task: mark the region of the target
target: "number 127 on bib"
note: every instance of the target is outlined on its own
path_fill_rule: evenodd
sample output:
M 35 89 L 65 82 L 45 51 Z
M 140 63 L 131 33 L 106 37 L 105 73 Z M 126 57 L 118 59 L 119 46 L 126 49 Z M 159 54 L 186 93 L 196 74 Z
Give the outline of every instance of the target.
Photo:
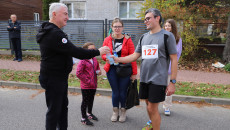
M 142 46 L 142 59 L 153 59 L 158 58 L 158 45 L 146 45 Z

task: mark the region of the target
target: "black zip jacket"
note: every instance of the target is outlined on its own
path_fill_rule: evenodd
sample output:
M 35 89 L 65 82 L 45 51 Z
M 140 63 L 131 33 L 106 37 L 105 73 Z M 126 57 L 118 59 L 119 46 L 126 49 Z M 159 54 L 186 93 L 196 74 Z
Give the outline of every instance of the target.
M 21 31 L 21 23 L 17 21 L 14 23 L 10 22 L 9 25 L 11 27 L 8 28 L 7 26 L 7 30 L 9 31 L 9 37 L 12 38 L 21 38 L 21 33 L 20 35 Z M 17 28 L 14 28 L 15 27 Z
M 99 50 L 90 50 L 84 49 L 80 47 L 76 47 L 70 40 L 69 42 L 67 35 L 59 28 L 54 24 L 49 22 L 44 22 L 41 26 L 37 35 L 36 34 L 36 39 L 40 46 L 41 57 L 40 74 L 49 74 L 57 76 L 57 75 L 62 76 L 67 76 L 72 70 L 73 63 L 72 58 L 73 57 L 80 59 L 89 59 L 96 56 L 100 55 L 100 54 Z

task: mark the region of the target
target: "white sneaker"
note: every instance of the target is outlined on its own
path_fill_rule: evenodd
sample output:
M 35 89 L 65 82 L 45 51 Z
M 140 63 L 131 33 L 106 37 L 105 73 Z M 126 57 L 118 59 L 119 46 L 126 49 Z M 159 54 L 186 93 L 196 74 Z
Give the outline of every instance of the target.
M 166 116 L 170 116 L 170 109 L 169 108 L 165 108 L 165 111 L 164 112 Z
M 217 68 L 221 68 L 225 67 L 225 65 L 219 62 L 217 62 L 213 64 L 212 62 L 212 66 L 216 67 Z

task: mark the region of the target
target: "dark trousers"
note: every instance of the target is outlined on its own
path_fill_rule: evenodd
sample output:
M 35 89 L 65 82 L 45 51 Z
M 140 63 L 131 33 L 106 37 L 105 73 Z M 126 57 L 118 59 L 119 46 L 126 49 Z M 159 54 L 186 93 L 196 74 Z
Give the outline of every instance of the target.
M 121 107 L 121 108 L 125 108 L 125 105 L 127 93 L 127 89 L 130 83 L 130 76 L 124 77 L 119 77 L 116 73 L 116 66 L 110 66 L 110 70 L 107 73 L 107 77 L 109 81 L 110 85 L 112 89 L 112 101 L 113 107 L 118 107 L 119 109 L 119 102 Z
M 46 74 L 40 74 L 39 79 L 41 85 L 45 90 L 46 102 L 48 109 L 47 113 L 46 114 L 46 130 L 56 130 L 57 127 L 58 129 L 59 130 L 67 130 L 68 124 L 68 90 L 68 76 L 57 76 Z
M 18 59 L 22 59 L 22 55 L 21 46 L 21 39 L 19 38 L 11 38 L 11 43 L 12 41 L 13 48 L 15 52 L 15 58 Z
M 88 109 L 88 113 L 91 114 L 92 114 L 92 110 L 93 106 L 94 98 L 96 90 L 97 89 L 81 89 L 82 95 L 82 101 L 81 108 L 82 118 L 87 118 L 86 113 L 86 109 Z

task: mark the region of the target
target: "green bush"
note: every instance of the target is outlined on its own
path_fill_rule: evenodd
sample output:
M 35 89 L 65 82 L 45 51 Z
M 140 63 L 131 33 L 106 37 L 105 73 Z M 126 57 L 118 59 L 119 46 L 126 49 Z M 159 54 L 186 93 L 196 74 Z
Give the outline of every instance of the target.
M 230 72 L 230 63 L 226 64 L 228 65 L 225 65 L 224 70 L 225 68 L 225 70 Z
M 49 5 L 54 2 L 59 2 L 59 0 L 42 0 L 43 4 L 42 11 L 43 9 L 43 20 L 49 20 Z
M 204 37 L 200 37 L 199 39 L 198 37 L 199 43 L 204 44 L 210 44 L 211 42 L 212 41 L 208 38 Z
M 214 38 L 213 41 L 214 44 L 221 44 L 221 38 Z
M 194 60 L 195 56 L 198 52 L 199 47 L 198 45 L 200 44 L 197 37 L 196 38 L 195 34 L 188 29 L 185 29 L 185 27 L 183 32 L 181 32 L 182 43 L 183 41 L 182 45 L 183 43 L 183 50 L 181 56 L 182 59 L 190 60 Z

